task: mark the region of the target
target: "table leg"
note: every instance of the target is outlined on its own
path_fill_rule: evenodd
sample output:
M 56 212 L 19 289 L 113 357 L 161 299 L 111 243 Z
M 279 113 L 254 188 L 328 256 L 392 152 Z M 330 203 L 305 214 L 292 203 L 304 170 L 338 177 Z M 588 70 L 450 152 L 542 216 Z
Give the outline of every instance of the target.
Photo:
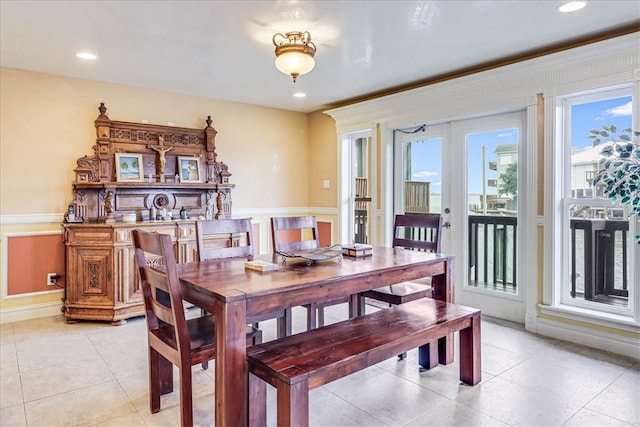
M 472 317 L 471 326 L 460 331 L 459 340 L 460 338 L 460 378 L 462 382 L 471 385 L 475 385 L 481 381 L 481 323 L 480 314 L 478 313 Z
M 246 304 L 245 300 L 226 302 L 215 300 L 214 305 L 216 344 L 217 348 L 215 362 L 216 369 L 215 376 L 215 425 L 219 427 L 234 426 L 248 426 L 248 373 L 246 363 Z
M 449 259 L 446 263 L 445 273 L 437 276 L 433 276 L 432 280 L 433 292 L 433 298 L 448 302 L 454 302 L 454 263 L 453 259 Z M 454 359 L 454 339 L 453 334 L 450 334 L 438 340 L 438 356 L 439 362 L 446 365 L 452 363 Z

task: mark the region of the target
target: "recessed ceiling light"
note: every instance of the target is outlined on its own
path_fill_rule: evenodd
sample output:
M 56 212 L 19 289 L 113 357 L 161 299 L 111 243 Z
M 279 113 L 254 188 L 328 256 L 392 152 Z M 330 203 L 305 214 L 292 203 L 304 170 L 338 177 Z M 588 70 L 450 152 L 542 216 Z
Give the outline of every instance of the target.
M 560 12 L 567 13 L 574 12 L 583 8 L 586 6 L 586 1 L 569 1 L 560 5 L 557 9 Z
M 297 98 L 302 98 L 306 97 L 306 94 L 301 92 L 297 92 L 296 94 L 295 92 L 293 96 Z
M 75 55 L 79 58 L 87 60 L 95 60 L 97 59 L 97 55 L 94 54 L 89 52 L 79 52 Z

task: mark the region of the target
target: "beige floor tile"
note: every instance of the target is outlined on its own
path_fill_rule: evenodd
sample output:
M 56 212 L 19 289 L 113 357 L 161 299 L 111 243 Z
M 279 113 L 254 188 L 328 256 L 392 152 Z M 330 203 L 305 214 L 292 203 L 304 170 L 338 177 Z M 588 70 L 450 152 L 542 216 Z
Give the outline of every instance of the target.
M 401 361 L 396 358 L 393 358 L 379 364 L 378 366 L 392 373 L 421 386 L 438 394 L 453 400 L 463 393 L 469 390 L 472 387 L 460 382 L 459 364 L 457 359 L 452 363 L 448 365 L 439 365 L 435 368 L 426 371 L 418 368 L 418 361 L 417 350 L 413 350 L 407 353 L 407 359 Z M 490 373 L 482 372 L 482 380 L 486 380 L 492 377 Z
M 446 427 L 449 426 L 453 427 L 466 426 L 505 426 L 509 425 L 482 413 L 476 410 L 454 402 L 450 402 L 434 410 L 427 413 L 421 417 L 408 424 L 407 427 L 432 426 Z
M 499 375 L 518 365 L 528 359 L 532 355 L 521 354 L 523 353 L 517 354 L 512 352 L 483 342 L 482 347 L 482 371 L 494 376 Z
M 577 371 L 570 368 L 563 368 L 550 364 L 545 361 L 530 359 L 510 369 L 501 375 L 500 378 L 529 388 L 534 388 L 551 393 L 556 393 L 566 396 L 571 396 L 572 402 L 577 404 L 583 406 L 600 393 L 611 383 L 607 380 L 603 380 L 598 375 L 583 375 L 581 371 Z
M 640 385 L 636 384 L 635 387 L 628 387 L 621 383 L 614 383 L 608 387 L 584 407 L 596 412 L 636 426 L 640 425 Z
M 336 395 L 327 391 L 323 393 L 321 389 L 311 391 L 315 392 L 310 400 L 310 412 L 309 421 L 310 427 L 349 426 L 375 427 L 380 426 L 385 426 L 384 423 L 365 411 L 355 406 Z
M 20 427 L 27 426 L 25 415 L 24 406 L 25 405 L 20 404 L 11 406 L 0 408 L 0 427 Z
M 136 412 L 133 405 L 117 382 L 112 381 L 95 385 L 31 402 L 24 403 L 27 422 L 28 426 L 51 426 L 90 425 L 104 422 Z
M 179 403 L 170 406 L 168 405 L 165 406 L 163 400 L 161 410 L 157 413 L 151 415 L 147 405 L 147 410 L 138 412 L 148 426 L 180 426 L 180 408 Z M 213 395 L 202 396 L 194 397 L 193 402 L 193 415 L 195 427 L 204 426 L 213 426 L 215 423 L 215 416 L 213 399 Z
M 478 385 L 468 392 L 461 395 L 456 401 L 460 404 L 471 407 L 504 423 L 511 425 L 534 426 L 558 426 L 567 420 L 580 409 L 581 405 L 573 402 L 571 395 L 564 395 L 527 387 L 495 377 Z
M 614 384 L 634 389 L 640 394 L 640 363 L 636 363 L 636 364 L 623 373 L 620 377 L 615 380 Z
M 98 427 L 143 427 L 148 426 L 141 414 L 137 413 L 132 413 L 126 415 L 95 424 L 88 424 L 85 426 Z
M 575 371 L 579 371 L 584 375 L 595 376 L 605 381 L 613 381 L 626 371 L 635 365 L 638 362 L 630 358 L 567 342 L 564 342 L 540 355 L 539 359 L 562 368 L 571 369 Z
M 149 396 L 148 375 L 146 371 L 144 376 L 140 375 L 125 378 L 119 381 L 119 382 L 138 412 L 149 412 Z M 194 399 L 202 397 L 208 397 L 208 404 L 205 406 L 213 408 L 214 397 L 214 381 L 199 365 L 192 368 L 192 395 Z M 180 385 L 177 368 L 174 368 L 174 392 L 161 396 L 161 408 L 163 409 L 174 407 L 180 405 Z
M 583 408 L 566 422 L 562 427 L 615 427 L 631 427 L 633 424 L 628 424 L 620 420 Z
M 493 318 L 487 316 L 483 316 L 483 320 L 487 320 L 482 324 L 482 339 L 483 343 L 496 348 L 502 349 L 526 359 L 544 352 L 557 346 L 559 341 L 539 336 L 525 331 L 522 325 L 507 321 Z
M 87 336 L 83 334 L 76 333 L 68 335 L 58 335 L 47 337 L 43 337 L 36 340 L 32 339 L 25 341 L 16 343 L 19 367 L 21 373 L 53 366 L 64 363 L 77 363 L 88 360 L 100 360 L 99 354 Z
M 19 374 L 17 368 L 17 362 L 15 361 L 10 362 L 6 361 L 2 361 L 2 365 L 0 369 L 0 408 L 4 409 L 5 408 L 14 406 L 23 403 L 22 388 Z M 8 365 L 15 365 L 13 366 L 6 366 Z
M 377 375 L 367 377 L 360 381 L 340 382 L 336 380 L 336 384 L 331 387 L 331 391 L 341 398 L 388 425 L 404 425 L 429 411 L 446 403 L 447 399 L 412 382 L 399 380 L 399 377 L 387 372 L 383 372 Z
M 91 385 L 114 381 L 115 378 L 102 359 L 94 359 L 75 362 L 57 364 L 53 366 L 44 368 L 31 370 L 21 374 L 22 389 L 25 402 L 28 402 L 63 393 L 84 388 Z
M 417 369 L 417 350 L 411 350 L 404 362 L 393 358 L 317 389 L 311 391 L 310 425 L 326 427 L 401 425 L 476 426 L 524 425 L 529 426 L 619 426 L 640 425 L 639 406 L 635 399 L 640 393 L 640 361 L 555 340 L 544 339 L 524 331 L 520 325 L 483 317 L 482 332 L 482 383 L 472 388 L 459 382 L 458 362 L 423 372 Z M 172 426 L 179 425 L 179 376 L 174 368 L 175 392 L 162 398 L 162 410 L 157 415 L 149 412 L 146 325 L 144 318 L 131 319 L 124 325 L 115 327 L 106 322 L 82 322 L 67 325 L 62 316 L 0 325 L 0 425 L 15 426 Z M 214 424 L 214 386 L 215 368 L 212 362 L 208 371 L 203 371 L 200 366 L 193 367 L 195 426 L 210 426 Z M 347 304 L 326 308 L 327 324 L 346 318 Z M 294 333 L 306 330 L 306 309 L 294 307 Z M 276 420 L 275 389 L 268 387 L 268 424 L 274 427 Z M 275 319 L 260 323 L 264 340 L 274 339 L 276 334 Z
M 2 324 L 0 327 L 0 360 L 4 360 L 15 359 L 17 358 L 16 350 L 14 333 L 12 324 Z

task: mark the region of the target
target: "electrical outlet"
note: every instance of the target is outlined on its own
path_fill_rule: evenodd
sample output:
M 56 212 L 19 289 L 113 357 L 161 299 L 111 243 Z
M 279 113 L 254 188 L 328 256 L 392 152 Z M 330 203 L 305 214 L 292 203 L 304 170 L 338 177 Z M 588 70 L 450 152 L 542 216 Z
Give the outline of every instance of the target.
M 55 286 L 57 285 L 56 281 L 58 276 L 57 273 L 47 273 L 47 285 L 50 286 Z

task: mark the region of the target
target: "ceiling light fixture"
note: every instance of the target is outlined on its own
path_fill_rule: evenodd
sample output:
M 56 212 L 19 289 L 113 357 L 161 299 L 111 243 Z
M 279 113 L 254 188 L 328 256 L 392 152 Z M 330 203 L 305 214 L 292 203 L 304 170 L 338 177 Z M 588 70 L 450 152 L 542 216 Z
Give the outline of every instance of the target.
M 291 75 L 295 83 L 298 76 L 306 74 L 314 68 L 315 64 L 314 56 L 316 52 L 316 46 L 311 40 L 310 32 L 289 32 L 285 34 L 277 33 L 273 36 L 273 43 L 275 46 L 275 54 L 276 56 L 275 65 L 278 70 L 285 74 Z
M 567 13 L 574 12 L 583 8 L 586 6 L 586 1 L 568 1 L 560 5 L 557 9 L 560 12 Z
M 87 60 L 96 60 L 98 56 L 89 52 L 79 52 L 75 54 L 79 58 Z

